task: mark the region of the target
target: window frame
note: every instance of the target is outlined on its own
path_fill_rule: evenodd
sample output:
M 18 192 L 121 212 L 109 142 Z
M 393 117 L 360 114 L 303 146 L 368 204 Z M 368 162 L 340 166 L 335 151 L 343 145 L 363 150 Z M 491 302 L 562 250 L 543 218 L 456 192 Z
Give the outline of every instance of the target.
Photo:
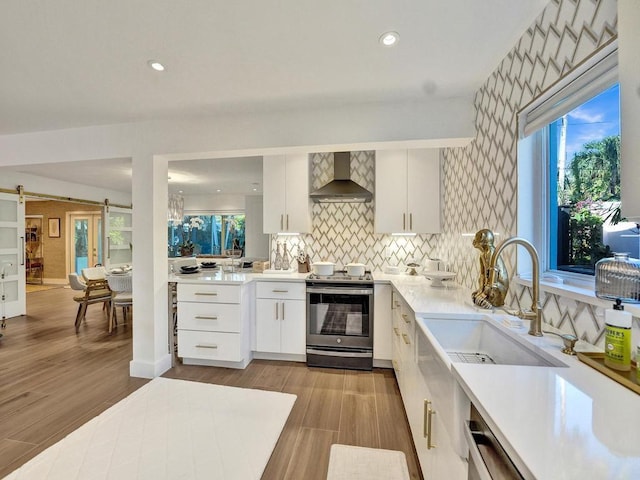
M 549 140 L 549 124 L 561 116 L 586 102 L 618 83 L 618 69 L 617 40 L 614 39 L 596 52 L 520 110 L 517 115 L 518 127 L 517 161 L 518 171 L 518 235 L 531 241 L 539 251 L 541 278 L 594 291 L 595 281 L 592 275 L 550 269 L 550 256 L 554 248 L 551 241 L 550 180 L 551 170 Z M 526 277 L 532 269 L 530 257 L 522 252 L 517 252 L 517 275 Z

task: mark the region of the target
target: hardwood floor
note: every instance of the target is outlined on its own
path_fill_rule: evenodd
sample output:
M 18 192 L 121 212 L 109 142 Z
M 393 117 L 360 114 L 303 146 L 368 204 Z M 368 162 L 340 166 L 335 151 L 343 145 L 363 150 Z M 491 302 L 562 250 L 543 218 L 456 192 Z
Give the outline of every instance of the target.
M 55 289 L 28 294 L 27 316 L 9 319 L 0 342 L 0 479 L 46 448 L 149 381 L 128 376 L 131 357 L 131 327 L 119 326 L 110 337 L 107 333 L 107 315 L 98 304 L 88 307 L 87 319 L 76 336 L 74 329 L 76 304 L 72 299 L 74 292 L 68 289 Z M 377 369 L 372 372 L 310 368 L 302 363 L 255 360 L 244 370 L 178 365 L 166 373 L 166 377 L 233 386 L 286 392 L 297 395 L 296 402 L 264 473 L 263 479 L 325 479 L 331 443 L 341 443 L 405 451 L 412 479 L 421 477 L 396 381 L 392 370 Z

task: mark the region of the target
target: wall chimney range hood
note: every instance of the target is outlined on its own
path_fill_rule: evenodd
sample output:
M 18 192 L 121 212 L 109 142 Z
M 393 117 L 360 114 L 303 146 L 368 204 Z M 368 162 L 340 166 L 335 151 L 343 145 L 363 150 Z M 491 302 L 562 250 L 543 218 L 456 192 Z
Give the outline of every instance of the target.
M 350 152 L 334 152 L 334 179 L 322 187 L 310 194 L 310 198 L 316 203 L 359 203 L 372 202 L 373 194 L 355 182 L 350 179 Z

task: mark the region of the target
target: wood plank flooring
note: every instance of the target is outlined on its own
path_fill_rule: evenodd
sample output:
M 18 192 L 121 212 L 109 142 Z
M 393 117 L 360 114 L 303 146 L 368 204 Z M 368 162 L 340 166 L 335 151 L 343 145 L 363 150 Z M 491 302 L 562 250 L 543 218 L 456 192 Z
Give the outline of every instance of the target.
M 0 479 L 46 448 L 149 381 L 128 376 L 131 357 L 131 327 L 119 326 L 110 337 L 107 332 L 107 315 L 98 304 L 88 307 L 87 320 L 76 335 L 73 326 L 77 305 L 72 299 L 74 292 L 66 288 L 28 293 L 27 316 L 9 319 L 0 342 Z M 377 369 L 372 372 L 311 368 L 302 363 L 255 360 L 244 370 L 178 365 L 166 373 L 166 377 L 248 388 L 257 388 L 294 394 L 298 397 L 262 478 L 269 480 L 294 479 L 325 480 L 330 448 L 333 442 L 405 451 L 411 477 L 418 480 L 421 476 L 396 381 L 392 370 Z

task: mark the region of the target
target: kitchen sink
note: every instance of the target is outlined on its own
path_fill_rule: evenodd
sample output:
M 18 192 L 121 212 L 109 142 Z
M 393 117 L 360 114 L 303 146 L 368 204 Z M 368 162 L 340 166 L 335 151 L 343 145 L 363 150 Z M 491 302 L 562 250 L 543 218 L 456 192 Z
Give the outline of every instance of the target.
M 428 332 L 448 355 L 451 362 L 456 363 L 463 362 L 467 363 L 553 367 L 566 367 L 568 366 L 547 352 L 523 339 L 516 333 L 494 324 L 489 319 L 427 319 L 420 319 Z

